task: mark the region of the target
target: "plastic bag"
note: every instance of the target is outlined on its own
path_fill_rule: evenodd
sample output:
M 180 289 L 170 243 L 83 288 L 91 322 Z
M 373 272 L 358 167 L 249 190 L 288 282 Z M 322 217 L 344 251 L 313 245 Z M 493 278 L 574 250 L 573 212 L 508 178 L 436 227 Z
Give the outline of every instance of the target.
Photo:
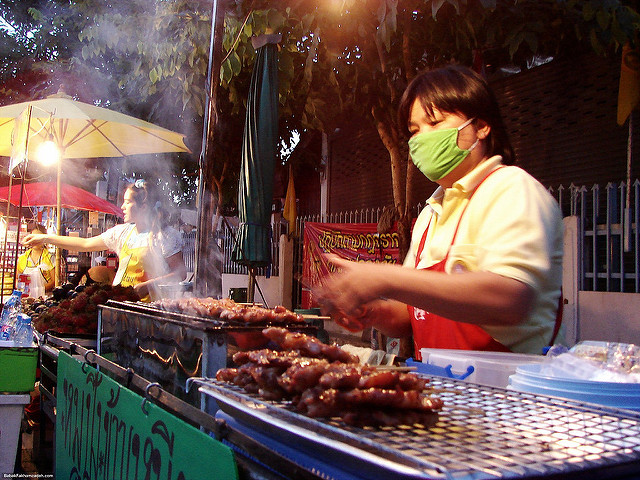
M 570 349 L 562 348 L 551 348 L 540 371 L 541 374 L 556 377 L 609 382 L 634 383 L 640 383 L 640 347 L 635 345 L 612 342 L 583 341 L 577 344 Z
M 42 274 L 39 270 L 33 272 L 29 275 L 30 277 L 30 285 L 29 296 L 34 298 L 45 297 L 45 286 L 44 279 Z

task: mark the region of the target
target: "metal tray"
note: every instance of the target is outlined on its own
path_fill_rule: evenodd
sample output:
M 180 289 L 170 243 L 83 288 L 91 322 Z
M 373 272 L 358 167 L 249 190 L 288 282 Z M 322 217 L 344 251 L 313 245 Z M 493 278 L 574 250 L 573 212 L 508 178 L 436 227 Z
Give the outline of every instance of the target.
M 434 426 L 424 427 L 418 425 L 375 428 L 351 427 L 336 419 L 313 419 L 294 412 L 288 403 L 265 401 L 234 386 L 213 380 L 206 380 L 200 388 L 201 392 L 215 399 L 220 409 L 244 424 L 278 441 L 313 454 L 319 460 L 328 461 L 364 478 L 431 479 L 467 479 L 471 480 L 505 478 L 577 478 L 581 480 L 608 478 L 633 478 L 640 473 L 640 413 L 606 408 L 594 405 L 473 384 L 451 379 L 431 377 L 432 386 L 445 390 L 439 394 L 446 402 Z

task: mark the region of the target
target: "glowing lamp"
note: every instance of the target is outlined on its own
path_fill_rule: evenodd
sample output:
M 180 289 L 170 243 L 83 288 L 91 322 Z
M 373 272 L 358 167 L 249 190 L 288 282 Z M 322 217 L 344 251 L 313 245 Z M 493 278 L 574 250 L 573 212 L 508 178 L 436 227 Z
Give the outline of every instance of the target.
M 45 166 L 49 166 L 59 162 L 61 158 L 61 153 L 56 143 L 52 140 L 48 140 L 40 144 L 37 150 L 36 155 L 37 159 L 41 164 Z

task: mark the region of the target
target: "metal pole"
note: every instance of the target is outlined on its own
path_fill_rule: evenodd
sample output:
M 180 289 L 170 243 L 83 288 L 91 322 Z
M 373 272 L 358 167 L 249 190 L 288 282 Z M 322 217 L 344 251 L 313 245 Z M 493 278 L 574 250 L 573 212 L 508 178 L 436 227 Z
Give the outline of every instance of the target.
M 209 57 L 209 69 L 207 77 L 207 106 L 204 119 L 197 202 L 198 206 L 198 227 L 196 233 L 196 241 L 194 275 L 194 291 L 197 295 L 208 296 L 213 296 L 221 290 L 221 271 L 215 272 L 215 258 L 210 258 L 209 252 L 218 245 L 211 241 L 212 233 L 212 219 L 214 215 L 214 206 L 215 200 L 212 192 L 213 160 L 213 149 L 216 125 L 218 120 L 216 98 L 220 68 L 222 57 L 222 43 L 224 16 L 224 7 L 220 5 L 223 0 L 212 0 L 212 24 Z
M 25 147 L 24 154 L 25 156 L 23 174 L 21 175 L 20 192 L 20 196 L 17 221 L 16 244 L 14 254 L 14 263 L 12 289 L 15 289 L 17 277 L 17 264 L 20 233 L 21 211 L 23 202 L 24 184 L 24 178 L 26 174 L 26 169 L 28 161 L 29 135 L 30 124 L 32 112 L 32 107 L 30 104 L 27 108 L 27 125 L 25 139 Z M 10 179 L 8 199 L 7 212 L 9 213 L 10 199 L 11 201 L 12 175 L 12 171 L 9 172 Z M 4 293 L 4 266 L 6 266 L 6 258 L 3 266 L 3 278 L 2 289 Z M 7 213 L 7 226 L 6 231 L 8 231 L 8 219 L 9 215 Z M 5 238 L 5 248 L 4 252 L 6 257 L 6 235 Z
M 623 219 L 624 245 L 624 252 L 631 252 L 631 229 L 632 227 L 630 205 L 631 187 L 631 173 L 633 144 L 633 125 L 634 113 L 633 111 L 629 113 L 628 128 L 627 155 L 627 166 L 626 177 L 627 185 L 625 203 L 625 218 Z
M 62 234 L 61 229 L 62 224 L 61 219 L 61 173 L 62 157 L 60 157 L 58 161 L 57 169 L 56 194 L 56 206 L 57 210 L 56 213 L 57 217 L 56 220 L 57 234 L 60 235 Z M 61 283 L 61 248 L 56 246 L 55 273 L 55 287 L 59 286 Z
M 248 271 L 249 275 L 248 279 L 247 298 L 247 303 L 251 304 L 254 303 L 255 293 L 256 277 L 256 273 L 255 268 L 249 267 Z

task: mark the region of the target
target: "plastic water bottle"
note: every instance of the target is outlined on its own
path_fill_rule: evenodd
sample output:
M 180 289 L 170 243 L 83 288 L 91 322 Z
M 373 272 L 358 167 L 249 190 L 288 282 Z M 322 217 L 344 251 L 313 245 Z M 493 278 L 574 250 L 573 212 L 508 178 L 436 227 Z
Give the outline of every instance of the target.
M 23 313 L 18 314 L 18 319 L 14 339 L 15 346 L 22 347 L 29 347 L 33 345 L 33 330 L 30 316 Z
M 14 336 L 18 318 L 18 314 L 21 313 L 21 300 L 22 292 L 19 290 L 14 290 L 11 296 L 6 301 L 2 309 L 0 316 L 0 340 L 12 340 Z

